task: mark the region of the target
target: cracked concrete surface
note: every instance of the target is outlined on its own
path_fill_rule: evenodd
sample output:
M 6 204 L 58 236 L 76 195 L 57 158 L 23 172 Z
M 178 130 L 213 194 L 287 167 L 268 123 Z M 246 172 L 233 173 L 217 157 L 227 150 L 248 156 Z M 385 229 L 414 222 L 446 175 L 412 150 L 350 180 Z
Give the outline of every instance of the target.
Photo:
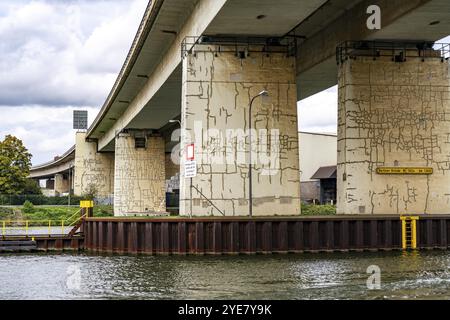
M 225 140 L 227 129 L 241 129 L 243 133 L 249 128 L 248 109 L 250 99 L 265 88 L 270 94 L 268 99 L 256 98 L 252 108 L 252 128 L 258 130 L 265 129 L 269 134 L 271 129 L 279 129 L 279 139 L 271 133 L 266 141 L 258 139 L 259 151 L 253 146 L 255 155 L 263 157 L 265 149 L 269 155 L 279 150 L 279 155 L 267 164 L 256 163 L 253 167 L 253 215 L 300 215 L 300 195 L 297 120 L 297 98 L 295 78 L 295 58 L 287 57 L 285 53 L 276 53 L 252 52 L 244 59 L 238 58 L 232 50 L 216 52 L 217 47 L 197 46 L 192 54 L 184 58 L 183 67 L 182 124 L 191 136 L 191 140 L 187 135 L 182 137 L 182 146 L 196 142 L 195 151 L 198 175 L 193 180 L 193 184 L 227 216 L 248 215 L 248 165 L 235 159 L 248 159 L 249 136 L 239 139 L 235 136 Z M 190 185 L 190 180 L 181 176 L 180 187 L 180 215 L 188 215 L 192 211 L 192 215 L 221 215 L 218 211 Z M 276 161 L 279 165 L 279 171 L 273 175 L 262 175 L 263 170 L 269 169 Z M 215 157 L 233 159 L 224 163 L 215 163 Z M 185 157 L 181 159 L 181 174 L 183 174 Z M 201 129 L 194 128 L 196 122 L 201 124 Z
M 450 83 L 449 62 L 436 58 L 408 58 L 406 62 L 398 63 L 391 61 L 390 57 L 383 57 L 375 60 L 371 57 L 358 57 L 354 60 L 350 59 L 339 66 L 338 157 L 337 183 L 338 189 L 337 212 L 341 214 L 415 214 L 428 213 L 433 214 L 448 213 L 450 208 Z M 384 166 L 415 167 L 432 167 L 434 172 L 430 175 L 381 175 L 376 173 L 376 168 Z

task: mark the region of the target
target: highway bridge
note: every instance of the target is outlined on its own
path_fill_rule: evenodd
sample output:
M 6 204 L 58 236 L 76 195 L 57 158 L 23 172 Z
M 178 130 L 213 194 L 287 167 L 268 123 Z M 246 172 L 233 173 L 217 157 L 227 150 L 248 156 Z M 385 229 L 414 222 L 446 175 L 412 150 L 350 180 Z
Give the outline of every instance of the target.
M 450 2 L 446 0 L 278 0 L 154 0 L 149 3 L 129 52 L 115 83 L 95 120 L 86 132 L 78 132 L 75 146 L 59 159 L 31 168 L 31 178 L 72 177 L 68 182 L 54 184 L 62 192 L 72 185 L 74 194 L 81 195 L 93 185 L 101 196 L 114 194 L 115 216 L 166 212 L 166 181 L 180 173 L 180 216 L 297 215 L 301 213 L 298 159 L 297 101 L 339 84 L 338 140 L 338 213 L 350 214 L 446 213 L 450 192 L 450 118 L 450 82 L 447 46 L 433 44 L 450 33 Z M 367 23 L 374 5 L 380 9 L 381 29 L 370 29 Z M 171 134 L 181 126 L 180 163 L 174 163 L 170 152 L 179 140 Z M 192 178 L 186 177 L 186 168 L 194 164 L 196 173 Z M 187 158 L 184 153 L 192 145 L 195 152 Z

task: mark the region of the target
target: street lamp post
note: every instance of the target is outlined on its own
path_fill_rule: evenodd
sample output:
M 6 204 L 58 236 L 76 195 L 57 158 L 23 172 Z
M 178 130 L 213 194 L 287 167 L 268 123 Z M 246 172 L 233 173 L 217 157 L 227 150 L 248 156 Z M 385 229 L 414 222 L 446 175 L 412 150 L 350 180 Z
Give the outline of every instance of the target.
M 252 200 L 252 143 L 252 122 L 251 118 L 252 114 L 251 109 L 252 111 L 252 105 L 254 101 L 257 97 L 264 96 L 268 96 L 268 91 L 264 90 L 257 95 L 252 98 L 249 105 L 249 216 L 252 217 L 252 207 L 253 209 Z
M 172 119 L 168 121 L 170 122 L 168 123 L 178 123 L 181 128 L 181 121 L 176 119 Z
M 193 180 L 191 176 L 190 181 L 190 212 L 189 217 L 192 218 L 192 192 Z M 182 128 L 182 124 L 180 120 L 176 119 L 172 119 L 168 121 L 170 122 L 168 123 L 178 123 L 178 125 L 180 126 L 180 130 Z M 179 140 L 181 143 L 181 136 L 180 134 Z M 179 154 L 180 156 L 180 151 Z M 181 173 L 180 174 L 181 176 Z

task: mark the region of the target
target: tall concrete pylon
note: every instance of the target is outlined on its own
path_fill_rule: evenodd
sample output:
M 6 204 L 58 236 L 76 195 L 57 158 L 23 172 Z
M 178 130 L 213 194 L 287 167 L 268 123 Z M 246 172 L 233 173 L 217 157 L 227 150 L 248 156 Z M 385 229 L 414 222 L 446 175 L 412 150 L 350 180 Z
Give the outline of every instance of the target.
M 449 62 L 441 57 L 440 52 L 433 50 L 420 50 L 415 46 L 411 46 L 406 49 L 406 45 L 393 50 L 374 48 L 354 50 L 343 57 L 339 67 L 338 100 L 338 131 L 337 214 L 437 214 L 448 213 L 450 202 L 450 81 Z
M 207 216 L 247 216 L 249 212 L 249 168 L 248 164 L 250 147 L 249 128 L 249 103 L 261 90 L 267 90 L 269 94 L 267 98 L 259 97 L 254 100 L 251 117 L 252 137 L 253 216 L 272 215 L 300 215 L 300 193 L 298 147 L 297 106 L 297 99 L 295 69 L 295 59 L 284 52 L 264 52 L 263 46 L 245 46 L 209 45 L 197 45 L 183 58 L 182 113 L 182 135 L 180 173 L 180 215 Z M 187 159 L 185 152 L 189 144 L 194 144 L 194 160 L 197 166 L 197 175 L 190 180 L 184 176 Z
M 109 197 L 113 194 L 114 173 L 114 154 L 110 153 L 101 153 L 97 152 L 97 146 L 95 142 L 90 142 L 86 141 L 86 132 L 76 132 L 76 139 L 75 153 L 74 184 L 74 194 L 78 196 L 82 196 L 93 191 L 95 191 L 96 196 L 100 198 Z
M 70 191 L 70 182 L 68 178 L 68 177 L 63 174 L 55 174 L 54 181 L 54 188 L 55 194 L 59 195 L 65 193 L 69 193 Z
M 116 137 L 115 144 L 115 163 L 114 186 L 114 215 L 117 216 L 155 214 L 165 213 L 166 209 L 165 196 L 165 161 L 164 138 L 157 136 L 147 136 L 144 131 L 140 135 L 145 143 L 141 146 L 137 146 L 134 135 L 127 133 L 121 133 Z

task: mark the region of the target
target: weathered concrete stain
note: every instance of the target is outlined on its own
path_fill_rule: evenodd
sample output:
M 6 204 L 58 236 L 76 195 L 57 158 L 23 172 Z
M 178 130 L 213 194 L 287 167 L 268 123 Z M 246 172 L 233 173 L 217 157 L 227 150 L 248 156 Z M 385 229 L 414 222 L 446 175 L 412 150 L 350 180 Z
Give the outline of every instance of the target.
M 285 53 L 273 53 L 253 52 L 244 59 L 237 58 L 234 52 L 216 52 L 215 48 L 203 48 L 184 58 L 183 65 L 182 124 L 192 138 L 182 136 L 182 148 L 197 138 L 196 155 L 198 175 L 192 180 L 194 186 L 209 199 L 227 216 L 248 215 L 248 163 L 241 164 L 234 161 L 223 163 L 214 163 L 214 157 L 248 158 L 249 140 L 248 135 L 243 142 L 233 138 L 222 144 L 227 129 L 240 129 L 245 130 L 249 128 L 248 110 L 250 99 L 265 88 L 270 94 L 269 99 L 256 99 L 252 108 L 252 129 L 279 129 L 279 142 L 258 140 L 258 144 L 266 146 L 269 151 L 274 142 L 279 150 L 279 171 L 273 175 L 262 175 L 263 170 L 268 168 L 258 163 L 253 165 L 253 215 L 300 215 L 300 198 L 297 117 L 297 96 L 295 78 L 295 58 L 287 57 Z M 182 177 L 180 183 L 180 215 L 221 215 L 197 190 L 190 188 L 190 180 Z M 181 159 L 181 173 L 184 173 L 185 155 Z M 201 123 L 201 131 L 195 132 L 195 122 Z M 215 129 L 214 134 L 206 135 L 209 129 Z
M 74 179 L 74 194 L 80 196 L 95 190 L 98 197 L 108 197 L 113 193 L 114 171 L 114 154 L 110 153 L 98 153 L 96 143 L 86 141 L 86 132 L 77 132 L 76 137 L 75 162 Z
M 147 147 L 136 149 L 134 139 L 130 134 L 121 133 L 116 137 L 115 152 L 114 198 L 114 214 L 117 216 L 141 214 L 163 213 L 166 211 L 165 197 L 165 164 L 164 139 L 160 137 L 147 137 Z
M 55 174 L 54 183 L 54 190 L 56 194 L 60 194 L 67 193 L 70 191 L 70 182 L 64 174 Z
M 450 86 L 449 63 L 438 58 L 408 58 L 406 62 L 398 63 L 391 61 L 391 57 L 383 57 L 375 60 L 371 57 L 359 57 L 345 61 L 339 68 L 338 155 L 338 174 L 337 183 L 338 191 L 337 212 L 343 214 L 415 214 L 426 213 L 435 214 L 448 213 L 450 206 Z M 376 168 L 381 166 L 418 167 L 432 167 L 435 172 L 431 175 L 380 175 L 376 173 Z

